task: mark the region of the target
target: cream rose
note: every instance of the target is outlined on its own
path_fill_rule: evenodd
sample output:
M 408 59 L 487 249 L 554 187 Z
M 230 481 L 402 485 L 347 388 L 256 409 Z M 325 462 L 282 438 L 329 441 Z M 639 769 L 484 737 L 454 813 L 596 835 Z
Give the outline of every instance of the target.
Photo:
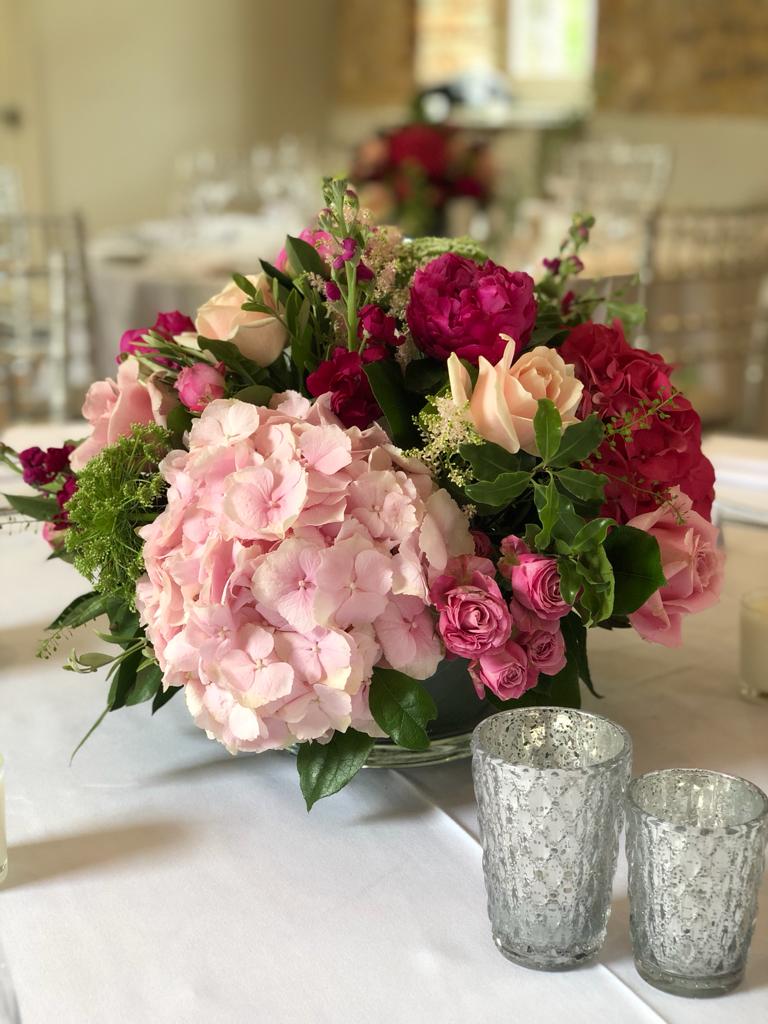
M 524 354 L 513 364 L 515 342 L 509 339 L 501 358 L 495 366 L 481 356 L 478 362 L 478 377 L 473 390 L 469 374 L 455 353 L 447 359 L 452 401 L 461 409 L 466 409 L 466 416 L 481 436 L 514 454 L 521 449 L 532 454 L 538 454 L 533 423 L 540 399 L 551 399 L 560 413 L 564 427 L 576 422 L 575 412 L 581 400 L 583 385 L 574 377 L 574 367 L 566 363 L 555 350 L 540 345 Z
M 233 342 L 242 354 L 262 367 L 268 366 L 279 356 L 286 344 L 287 333 L 282 323 L 274 316 L 262 312 L 242 310 L 242 304 L 248 301 L 248 296 L 233 281 L 198 309 L 195 326 L 198 333 L 206 338 Z M 267 305 L 274 305 L 265 274 L 261 274 L 247 277 Z

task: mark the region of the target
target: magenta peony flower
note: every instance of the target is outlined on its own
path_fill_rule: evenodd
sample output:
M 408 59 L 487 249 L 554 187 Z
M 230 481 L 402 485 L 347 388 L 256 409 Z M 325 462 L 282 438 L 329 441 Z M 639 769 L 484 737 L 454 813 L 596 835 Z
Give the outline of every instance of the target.
M 507 342 L 502 336 L 515 340 L 517 353 L 529 341 L 537 313 L 533 279 L 525 272 L 510 272 L 489 260 L 481 266 L 468 259 L 449 252 L 440 256 L 415 273 L 406 314 L 409 327 L 418 347 L 428 355 L 445 361 L 453 352 L 475 365 L 482 355 L 492 364 L 497 363 L 503 354 Z
M 491 576 L 475 570 L 471 575 L 469 583 L 459 583 L 453 575 L 440 575 L 434 582 L 430 591 L 430 597 L 439 614 L 438 627 L 447 650 L 460 657 L 475 659 L 486 652 L 502 646 L 509 640 L 512 624 L 510 612 L 496 582 Z
M 200 412 L 213 400 L 223 398 L 225 391 L 225 379 L 219 369 L 207 363 L 197 363 L 183 369 L 180 373 L 174 386 L 184 406 L 191 411 Z
M 556 560 L 551 557 L 538 554 L 520 552 L 501 560 L 499 567 L 500 572 L 511 581 L 513 592 L 513 597 L 517 602 L 543 620 L 556 620 L 567 614 L 572 608 L 562 598 L 560 590 L 560 578 Z
M 470 664 L 469 671 L 478 696 L 482 697 L 486 688 L 503 700 L 518 699 L 528 690 L 535 686 L 538 680 L 538 670 L 530 665 L 528 657 L 522 645 L 511 639 L 505 646 L 490 651 L 480 656 L 478 660 Z
M 333 349 L 330 359 L 325 361 L 312 373 L 308 375 L 306 383 L 309 393 L 316 397 L 326 393 L 331 395 L 331 409 L 346 427 L 356 426 L 362 428 L 370 426 L 382 413 L 374 397 L 363 368 L 363 362 L 359 354 L 339 346 Z

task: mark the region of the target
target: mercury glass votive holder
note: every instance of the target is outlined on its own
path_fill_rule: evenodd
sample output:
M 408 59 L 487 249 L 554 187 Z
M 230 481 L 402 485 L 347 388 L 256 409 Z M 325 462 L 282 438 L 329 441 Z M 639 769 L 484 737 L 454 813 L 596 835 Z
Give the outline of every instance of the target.
M 684 996 L 716 996 L 734 989 L 743 976 L 756 916 L 758 890 L 762 876 L 768 825 L 768 798 L 760 789 L 744 779 L 712 771 L 693 769 L 672 769 L 647 773 L 631 781 L 627 796 L 627 854 L 629 869 L 630 924 L 636 969 L 647 982 L 662 990 Z
M 631 740 L 623 728 L 600 716 L 558 707 L 539 707 L 505 711 L 478 724 L 472 736 L 473 772 L 483 846 L 483 865 L 493 939 L 503 956 L 523 966 L 544 970 L 568 969 L 587 961 L 596 954 L 604 942 L 623 817 L 623 800 L 630 773 Z

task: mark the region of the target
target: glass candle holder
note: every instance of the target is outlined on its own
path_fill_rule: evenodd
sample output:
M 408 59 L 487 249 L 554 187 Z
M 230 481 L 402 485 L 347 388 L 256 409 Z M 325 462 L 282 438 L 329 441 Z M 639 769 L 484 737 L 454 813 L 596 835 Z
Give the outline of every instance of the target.
M 740 678 L 741 692 L 744 697 L 752 701 L 768 702 L 768 587 L 745 594 L 741 601 L 740 624 Z
M 586 962 L 597 953 L 604 941 L 623 816 L 623 796 L 630 775 L 631 741 L 624 729 L 600 716 L 569 709 L 544 707 L 507 711 L 485 720 L 473 731 L 473 773 L 483 845 L 483 863 L 493 939 L 504 956 L 520 965 L 543 970 L 565 969 Z
M 768 797 L 745 779 L 703 770 L 673 769 L 648 773 L 632 781 L 627 796 L 627 855 L 629 867 L 630 923 L 636 968 L 642 977 L 655 987 L 678 995 L 705 996 L 725 994 L 742 980 L 755 920 L 768 828 Z

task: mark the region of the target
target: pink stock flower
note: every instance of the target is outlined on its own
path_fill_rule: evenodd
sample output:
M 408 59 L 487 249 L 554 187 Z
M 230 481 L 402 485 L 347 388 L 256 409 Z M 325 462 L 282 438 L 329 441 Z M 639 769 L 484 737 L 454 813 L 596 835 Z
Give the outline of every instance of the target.
M 444 652 L 427 599 L 429 584 L 452 560 L 473 551 L 465 516 L 418 462 L 402 470 L 403 458 L 380 428 L 344 430 L 324 396 L 312 405 L 295 392 L 274 397 L 270 410 L 229 399 L 210 402 L 188 432 L 189 451 L 173 451 L 160 466 L 169 486 L 167 507 L 155 521 L 142 529 L 146 575 L 137 584 L 137 605 L 163 673 L 164 686 L 184 686 L 189 709 L 198 725 L 233 751 L 280 748 L 309 739 L 328 739 L 334 729 L 356 728 L 380 736 L 367 704 L 373 666 L 381 663 L 421 679 L 433 674 Z
M 635 612 L 629 616 L 630 623 L 644 639 L 671 647 L 679 646 L 682 641 L 681 627 L 684 615 L 701 611 L 717 603 L 722 585 L 724 556 L 717 546 L 719 530 L 693 509 L 691 499 L 675 487 L 668 505 L 634 518 L 627 524 L 648 533 L 658 541 L 666 584 L 657 591 Z
M 315 397 L 329 392 L 331 398 L 331 408 L 344 426 L 365 428 L 381 416 L 381 410 L 375 399 L 369 383 L 363 369 L 363 361 L 359 353 L 338 346 L 333 349 L 330 359 L 323 361 L 318 368 L 308 375 L 306 383 L 308 391 Z
M 155 381 L 154 374 L 145 380 L 140 378 L 140 365 L 136 359 L 129 356 L 119 366 L 116 380 L 108 379 L 93 383 L 87 392 L 82 409 L 83 416 L 89 421 L 92 427 L 91 436 L 79 445 L 70 455 L 70 465 L 75 472 L 79 472 L 88 461 L 105 447 L 115 442 L 119 437 L 129 435 L 133 424 L 157 423 L 165 427 L 167 414 L 177 402 L 172 394 Z
M 470 664 L 469 671 L 478 696 L 482 697 L 486 688 L 502 700 L 518 699 L 528 690 L 535 686 L 538 680 L 538 670 L 530 665 L 526 652 L 518 642 L 510 640 L 503 647 L 489 651 Z
M 516 342 L 518 352 L 529 341 L 537 313 L 533 279 L 525 272 L 511 272 L 489 260 L 481 266 L 466 258 L 448 251 L 416 272 L 413 278 L 407 312 L 407 321 L 417 346 L 428 355 L 439 360 L 446 360 L 452 353 L 476 365 L 481 355 L 493 365 L 499 361 L 510 338 Z
M 196 363 L 181 370 L 174 386 L 178 393 L 182 403 L 191 411 L 200 412 L 213 400 L 223 398 L 225 391 L 225 380 L 223 374 L 215 367 L 207 363 Z
M 474 570 L 468 583 L 459 583 L 452 575 L 440 575 L 434 582 L 430 591 L 431 600 L 439 613 L 438 628 L 447 650 L 460 657 L 474 659 L 488 651 L 503 646 L 510 638 L 512 620 L 505 601 L 493 577 Z

